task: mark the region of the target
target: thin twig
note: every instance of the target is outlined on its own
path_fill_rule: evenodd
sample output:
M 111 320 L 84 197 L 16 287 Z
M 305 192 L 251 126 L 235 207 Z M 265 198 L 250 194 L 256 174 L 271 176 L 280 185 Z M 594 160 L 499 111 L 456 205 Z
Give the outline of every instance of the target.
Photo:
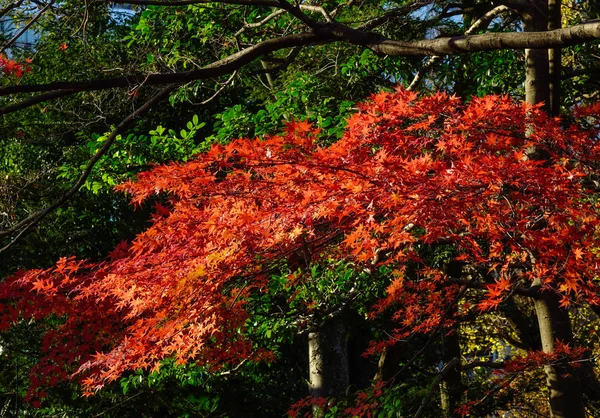
M 228 79 L 212 96 L 205 100 L 199 104 L 204 105 L 208 103 L 218 96 L 229 84 L 234 78 L 237 74 L 237 70 L 232 73 L 232 74 Z
M 435 388 L 439 386 L 439 384 L 446 374 L 447 374 L 454 368 L 460 365 L 460 359 L 454 357 L 452 360 L 445 364 L 434 381 L 430 386 L 427 395 L 423 397 L 420 405 L 418 409 L 413 418 L 419 418 L 422 414 L 431 397 L 430 395 L 432 394 Z

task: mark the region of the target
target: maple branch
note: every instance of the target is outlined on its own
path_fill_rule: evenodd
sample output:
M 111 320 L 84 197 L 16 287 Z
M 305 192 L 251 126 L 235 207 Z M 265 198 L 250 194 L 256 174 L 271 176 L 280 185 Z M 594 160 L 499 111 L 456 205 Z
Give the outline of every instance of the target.
M 124 404 L 129 401 L 141 395 L 146 393 L 148 391 L 147 389 L 139 392 L 126 398 L 122 401 L 99 413 L 93 416 L 93 418 L 97 418 L 102 416 L 108 413 Z
M 506 362 L 480 361 L 475 361 L 461 366 L 460 359 L 455 357 L 447 363 L 444 366 L 430 386 L 430 387 L 426 396 L 422 398 L 422 401 L 418 409 L 413 418 L 419 418 L 422 414 L 431 397 L 430 396 L 441 381 L 452 369 L 457 368 L 462 371 L 480 367 L 485 368 L 502 369 L 506 366 Z
M 170 84 L 161 90 L 123 120 L 109 135 L 101 148 L 91 157 L 75 183 L 68 191 L 50 205 L 43 209 L 29 216 L 10 228 L 0 232 L 0 237 L 8 236 L 16 232 L 19 232 L 10 242 L 0 249 L 0 254 L 8 249 L 27 231 L 38 223 L 50 213 L 61 206 L 77 193 L 79 189 L 85 182 L 91 173 L 95 165 L 108 151 L 118 136 L 125 132 L 128 127 L 140 116 L 150 109 L 154 105 L 168 97 L 170 93 L 180 86 L 178 84 Z
M 389 382 L 392 382 L 400 375 L 426 350 L 429 345 L 442 329 L 443 325 L 443 322 L 449 315 L 456 306 L 456 305 L 465 294 L 468 288 L 467 286 L 463 286 L 454 299 L 448 305 L 446 309 L 439 320 L 438 325 L 434 328 L 429 337 L 423 346 L 406 362 L 401 369 L 392 376 Z
M 74 82 L 57 82 L 45 84 L 11 86 L 0 89 L 0 96 L 22 93 L 46 92 L 59 90 L 90 91 L 129 87 L 142 84 L 151 85 L 182 83 L 221 76 L 239 69 L 262 56 L 282 49 L 319 44 L 326 44 L 339 41 L 365 47 L 379 54 L 394 56 L 416 56 L 460 54 L 501 49 L 548 48 L 563 47 L 582 43 L 600 38 L 600 21 L 593 21 L 571 27 L 542 32 L 532 32 L 492 33 L 410 41 L 393 40 L 372 32 L 363 32 L 360 27 L 356 29 L 334 22 L 315 25 L 312 31 L 279 37 L 264 41 L 208 65 L 200 69 L 184 72 L 162 74 L 136 75 L 115 78 Z M 10 109 L 2 108 L 0 114 L 8 113 Z
M 483 269 L 479 272 L 484 280 L 489 278 L 489 280 L 482 282 L 476 282 L 472 280 L 463 279 L 457 278 L 447 278 L 446 281 L 450 284 L 458 284 L 466 286 L 471 289 L 485 290 L 487 285 L 494 283 L 495 279 L 489 274 L 485 274 Z M 518 287 L 512 288 L 508 294 L 507 292 L 507 298 L 513 294 L 515 294 L 531 298 L 539 298 L 541 290 L 537 287 L 532 286 L 528 288 Z

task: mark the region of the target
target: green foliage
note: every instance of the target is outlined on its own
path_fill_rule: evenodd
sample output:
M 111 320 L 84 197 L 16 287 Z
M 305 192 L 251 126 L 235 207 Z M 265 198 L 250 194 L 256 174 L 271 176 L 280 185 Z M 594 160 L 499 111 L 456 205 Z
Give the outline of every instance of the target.
M 95 166 L 92 174 L 82 186 L 94 194 L 103 193 L 109 193 L 115 185 L 130 178 L 138 172 L 149 167 L 150 163 L 156 163 L 174 161 L 185 161 L 194 154 L 200 152 L 201 148 L 196 145 L 196 135 L 206 124 L 200 123 L 197 114 L 187 124 L 185 129 L 181 129 L 179 133 L 172 129 L 167 129 L 159 125 L 147 134 L 138 134 L 139 128 L 125 136 L 118 135 L 110 152 L 102 157 Z M 64 179 L 70 183 L 75 182 L 85 165 L 77 167 L 73 165 L 82 160 L 79 155 L 83 150 L 79 148 L 75 148 L 72 153 L 66 155 L 67 163 L 58 168 L 58 179 Z M 86 144 L 90 156 L 95 155 L 104 145 L 108 134 L 101 135 L 93 134 L 92 140 Z

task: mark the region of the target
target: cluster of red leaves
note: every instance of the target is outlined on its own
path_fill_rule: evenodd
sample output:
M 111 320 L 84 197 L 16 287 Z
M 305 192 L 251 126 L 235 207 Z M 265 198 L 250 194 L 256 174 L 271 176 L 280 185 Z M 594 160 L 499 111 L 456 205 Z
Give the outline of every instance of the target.
M 4 56 L 0 54 L 0 70 L 6 75 L 13 75 L 17 77 L 21 77 L 27 72 L 31 72 L 31 66 L 29 65 L 32 61 L 28 58 L 25 63 L 19 63 Z
M 322 412 L 326 412 L 328 407 L 328 402 L 326 398 L 318 397 L 308 396 L 303 398 L 291 405 L 287 415 L 291 418 L 305 417 L 306 418 L 313 417 L 314 408 L 319 408 Z
M 140 174 L 137 180 L 118 186 L 138 204 L 158 193 L 169 193 L 170 203 L 156 212 L 152 226 L 126 247 L 119 248 L 109 260 L 68 276 L 56 269 L 29 271 L 16 282 L 23 288 L 38 291 L 27 303 L 45 303 L 46 314 L 55 308 L 40 297 L 63 298 L 69 303 L 68 324 L 80 324 L 96 316 L 121 317 L 120 329 L 111 324 L 111 341 L 79 368 L 87 373 L 85 387 L 95 390 L 130 369 L 156 368 L 165 357 L 176 357 L 179 362 L 200 361 L 216 367 L 246 358 L 259 359 L 269 356 L 242 337 L 246 318 L 244 293 L 262 290 L 271 264 L 308 245 L 316 255 L 323 246 L 339 245 L 338 255 L 356 263 L 369 265 L 376 256 L 397 271 L 386 298 L 375 308 L 377 312 L 401 305 L 394 317 L 424 333 L 443 323 L 443 308 L 457 291 L 442 271 L 431 269 L 409 278 L 402 266 L 423 264 L 418 250 L 421 245 L 454 244 L 461 260 L 479 271 L 495 273 L 480 304 L 482 310 L 495 307 L 515 288 L 540 277 L 544 289 L 598 303 L 596 248 L 600 248 L 597 211 L 587 180 L 592 175 L 600 153 L 597 129 L 565 128 L 539 110 L 494 96 L 474 100 L 464 107 L 457 98 L 442 93 L 426 97 L 400 90 L 375 95 L 350 119 L 343 139 L 324 149 L 315 142 L 316 130 L 306 123 L 291 123 L 284 134 L 260 140 L 240 139 L 213 149 L 184 164 L 171 164 Z M 532 147 L 541 158 L 527 158 Z M 105 335 L 104 327 L 93 331 Z
M 19 272 L 0 286 L 0 300 L 4 302 L 0 306 L 0 330 L 5 331 L 22 318 L 41 320 L 53 316 L 54 326 L 44 335 L 41 346 L 42 358 L 30 372 L 30 385 L 26 400 L 31 400 L 34 406 L 39 405 L 39 399 L 44 398 L 43 388 L 56 385 L 60 381 L 66 380 L 79 369 L 80 363 L 90 358 L 93 353 L 111 346 L 114 336 L 119 334 L 128 324 L 122 320 L 122 315 L 114 310 L 113 300 L 105 299 L 88 300 L 79 293 L 78 289 L 89 284 L 86 279 L 92 265 L 73 258 L 61 258 L 53 268 L 23 272 Z M 84 373 L 78 375 L 81 381 L 87 377 Z
M 573 369 L 580 368 L 580 361 L 590 361 L 585 357 L 590 354 L 585 348 L 579 347 L 573 347 L 558 340 L 552 352 L 534 351 L 530 351 L 524 356 L 519 356 L 505 362 L 503 369 L 498 370 L 494 373 L 499 376 L 503 376 L 507 374 L 511 374 L 520 373 L 538 367 L 545 365 L 553 365 L 570 364 Z
M 358 418 L 370 418 L 377 415 L 375 411 L 382 405 L 386 382 L 378 380 L 370 388 L 358 392 L 354 400 L 354 406 L 351 406 L 337 412 L 337 415 Z M 294 403 L 288 411 L 289 418 L 296 418 L 303 417 L 307 418 L 315 416 L 314 412 L 317 407 L 322 414 L 326 414 L 329 409 L 334 405 L 334 400 L 320 397 L 307 396 Z

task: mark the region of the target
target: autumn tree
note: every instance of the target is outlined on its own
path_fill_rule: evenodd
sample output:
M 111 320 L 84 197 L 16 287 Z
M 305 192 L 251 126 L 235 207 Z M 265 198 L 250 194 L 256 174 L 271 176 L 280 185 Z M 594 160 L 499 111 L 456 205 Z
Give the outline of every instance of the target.
M 272 1 L 211 2 L 199 1 L 171 2 L 136 0 L 118 2 L 106 1 L 92 2 L 85 7 L 80 27 L 87 30 L 91 16 L 111 14 L 107 4 L 128 4 L 146 8 L 138 21 L 132 19 L 139 36 L 128 44 L 139 42 L 147 48 L 147 61 L 125 62 L 122 77 L 111 78 L 99 77 L 97 70 L 83 74 L 83 80 L 57 81 L 50 76 L 48 82 L 28 84 L 27 80 L 16 85 L 9 82 L 0 92 L 7 100 L 1 112 L 6 114 L 30 107 L 38 107 L 49 102 L 84 92 L 117 89 L 130 89 L 129 93 L 139 95 L 143 87 L 170 84 L 165 90 L 133 113 L 109 138 L 108 145 L 135 119 L 162 100 L 173 94 L 180 99 L 192 99 L 188 89 L 175 92 L 184 83 L 192 83 L 193 98 L 204 85 L 198 81 L 212 79 L 245 69 L 255 75 L 260 74 L 271 87 L 276 87 L 276 77 L 294 64 L 298 56 L 314 54 L 308 46 L 339 43 L 389 56 L 412 57 L 432 56 L 413 78 L 393 64 L 374 72 L 380 80 L 387 78 L 406 80 L 416 86 L 442 56 L 509 49 L 558 48 L 584 44 L 598 38 L 598 22 L 584 20 L 593 17 L 594 10 L 585 3 L 573 3 L 575 25 L 560 30 L 554 14 L 549 28 L 538 22 L 548 22 L 548 10 L 560 10 L 560 3 L 506 1 L 498 6 L 485 3 L 451 3 L 427 1 L 405 2 L 382 5 L 367 3 L 334 3 L 321 6 Z M 31 9 L 27 26 L 16 31 L 2 48 L 10 48 L 23 30 L 43 23 L 50 24 L 64 14 L 76 16 L 78 5 L 70 2 L 26 3 Z M 188 43 L 175 42 L 167 54 L 164 49 L 172 42 L 166 38 L 159 46 L 153 27 L 163 25 L 170 30 L 202 26 L 203 30 Z M 7 244 L 36 224 L 51 211 L 42 210 L 20 220 L 2 233 Z M 547 97 L 539 87 L 548 81 L 548 69 L 528 64 L 530 71 L 526 86 L 536 86 L 536 95 L 530 87 L 531 101 L 542 101 Z M 351 76 L 354 66 L 363 67 L 373 61 L 366 56 L 358 61 L 353 58 L 341 72 Z M 1 13 L 7 15 L 21 10 L 24 2 L 9 2 Z M 495 32 L 481 34 L 498 16 L 508 16 L 503 24 L 492 28 Z M 232 16 L 255 20 L 238 27 L 231 27 Z M 196 18 L 206 14 L 204 3 L 216 13 L 209 22 Z M 54 41 L 63 52 L 73 47 L 68 39 Z M 210 42 L 213 51 L 200 56 L 198 46 Z M 430 33 L 449 32 L 455 36 L 430 38 Z M 86 54 L 86 31 L 77 42 Z M 108 150 L 108 146 L 91 161 L 90 168 Z M 458 17 L 463 19 L 462 27 L 457 30 L 455 22 Z M 264 114 L 253 122 L 258 125 L 265 121 Z M 367 23 L 354 24 L 353 20 L 357 16 Z M 99 72 L 110 73 L 122 71 L 105 68 Z M 520 22 L 524 22 L 527 33 L 520 32 Z M 77 183 L 68 196 L 72 196 L 81 184 Z M 235 77 L 229 77 L 223 87 L 234 81 Z M 271 117 L 280 116 L 285 112 L 278 110 Z M 236 120 L 238 115 L 232 114 L 226 120 Z M 320 121 L 331 125 L 331 117 Z M 314 110 L 305 109 L 306 113 L 314 116 Z M 539 27 L 528 26 L 528 22 L 535 22 Z M 413 39 L 416 33 L 425 39 Z M 82 179 L 90 175 L 85 169 Z M 54 206 L 62 205 L 69 197 Z M 398 35 L 407 40 L 397 40 Z M 30 95 L 22 99 L 12 98 Z M 215 19 L 222 23 L 214 25 Z
M 270 275 L 289 254 L 310 250 L 310 263 L 321 259 L 344 260 L 367 272 L 384 265 L 394 278 L 384 297 L 373 307 L 372 316 L 391 309 L 398 326 L 388 340 L 372 345 L 372 353 L 395 340 L 449 326 L 467 311 L 494 309 L 513 295 L 557 295 L 563 307 L 575 302 L 597 304 L 594 255 L 597 245 L 596 204 L 589 179 L 595 172 L 598 128 L 562 127 L 537 107 L 516 104 L 500 96 L 476 99 L 464 107 L 456 98 L 443 94 L 419 98 L 412 92 L 401 91 L 375 95 L 348 121 L 348 130 L 340 141 L 324 149 L 314 142 L 317 131 L 301 121 L 289 125 L 286 134 L 259 141 L 239 140 L 214 148 L 190 162 L 159 167 L 122 186 L 137 205 L 157 192 L 168 192 L 169 204 L 157 206 L 152 226 L 129 245 L 120 245 L 103 264 L 63 258 L 54 268 L 21 273 L 3 287 L 4 298 L 21 289 L 32 294 L 5 307 L 5 325 L 16 315 L 40 317 L 52 313 L 67 318 L 57 331 L 47 336 L 47 363 L 40 371 L 44 376 L 80 358 L 77 375 L 91 392 L 129 370 L 161 367 L 161 361 L 173 356 L 181 363 L 193 361 L 219 368 L 246 360 L 262 361 L 271 355 L 245 335 L 249 313 L 246 309 L 253 294 L 269 291 Z M 456 260 L 469 267 L 469 275 L 457 277 L 426 263 L 421 249 L 442 243 L 455 246 Z M 558 353 L 530 354 L 530 359 L 491 365 L 509 374 L 543 362 L 564 362 L 580 352 L 562 345 Z M 478 304 L 461 308 L 462 312 L 449 317 L 448 310 L 466 288 L 477 290 Z M 288 275 L 289 286 L 297 286 L 311 278 L 299 272 Z M 577 111 L 586 121 L 597 120 L 597 107 Z M 532 159 L 526 155 L 531 146 L 543 151 L 544 158 Z M 68 349 L 56 343 L 69 340 Z M 82 326 L 91 334 L 79 335 Z
M 94 59 L 33 62 L 32 73 L 26 73 L 28 54 L 21 54 L 12 42 L 17 32 L 6 38 L 3 49 L 12 48 L 13 59 L 4 65 L 9 77 L 4 77 L 3 131 L 10 132 L 17 145 L 45 135 L 46 131 L 22 130 L 22 120 L 44 117 L 66 121 L 65 110 L 80 109 L 82 103 L 101 108 L 101 115 L 113 119 L 93 129 L 105 140 L 92 147 L 94 154 L 78 176 L 84 153 L 63 172 L 71 183 L 51 202 L 35 199 L 26 212 L 21 205 L 0 234 L 5 240 L 1 250 L 5 254 L 43 218 L 74 198 L 81 187 L 106 187 L 99 179 L 105 174 L 104 167 L 130 169 L 130 165 L 106 160 L 110 148 L 138 143 L 139 133 L 119 144 L 120 138 L 129 136 L 133 121 L 153 108 L 164 116 L 166 107 L 156 105 L 170 96 L 171 102 L 214 104 L 224 97 L 248 96 L 243 104 L 224 99 L 225 109 L 219 107 L 214 133 L 205 132 L 212 142 L 227 141 L 240 135 L 252 136 L 276 131 L 282 120 L 298 117 L 311 119 L 321 131 L 318 136 L 326 141 L 342 134 L 341 124 L 352 102 L 343 103 L 340 110 L 337 96 L 356 100 L 371 92 L 399 81 L 414 88 L 451 90 L 468 99 L 470 93 L 503 92 L 526 96 L 529 104 L 544 102 L 555 115 L 561 102 L 568 108 L 593 96 L 595 64 L 588 52 L 598 37 L 597 9 L 589 2 L 520 1 L 486 2 L 450 2 L 417 1 L 380 4 L 376 2 L 329 2 L 319 6 L 300 3 L 243 1 L 239 2 L 161 2 L 136 0 L 137 13 L 121 25 L 131 25 L 133 34 L 126 40 L 132 54 L 121 54 L 125 49 L 92 33 L 111 35 L 109 2 L 36 2 L 8 2 L 0 12 L 4 16 L 17 12 L 33 27 L 54 29 L 37 55 L 38 59 L 46 50 L 75 58 L 83 55 Z M 572 47 L 559 64 L 556 51 L 548 55 L 544 47 Z M 295 266 L 306 260 L 307 249 L 293 253 Z M 566 78 L 570 89 L 561 97 L 557 79 Z M 175 118 L 193 114 L 184 105 L 174 109 Z M 174 84 L 158 94 L 153 85 L 191 82 L 184 86 Z M 443 380 L 460 380 L 460 375 L 447 370 Z M 455 346 L 454 354 L 445 353 L 447 363 L 461 350 Z M 81 137 L 90 136 L 90 128 L 76 132 Z M 65 66 L 63 73 L 52 73 L 55 66 Z M 103 43 L 111 47 L 110 54 L 100 47 Z M 102 135 L 114 125 L 118 127 L 112 133 Z M 128 117 L 130 102 L 136 110 Z M 566 29 L 560 29 L 561 20 L 568 24 Z M 479 80 L 475 87 L 471 78 Z

